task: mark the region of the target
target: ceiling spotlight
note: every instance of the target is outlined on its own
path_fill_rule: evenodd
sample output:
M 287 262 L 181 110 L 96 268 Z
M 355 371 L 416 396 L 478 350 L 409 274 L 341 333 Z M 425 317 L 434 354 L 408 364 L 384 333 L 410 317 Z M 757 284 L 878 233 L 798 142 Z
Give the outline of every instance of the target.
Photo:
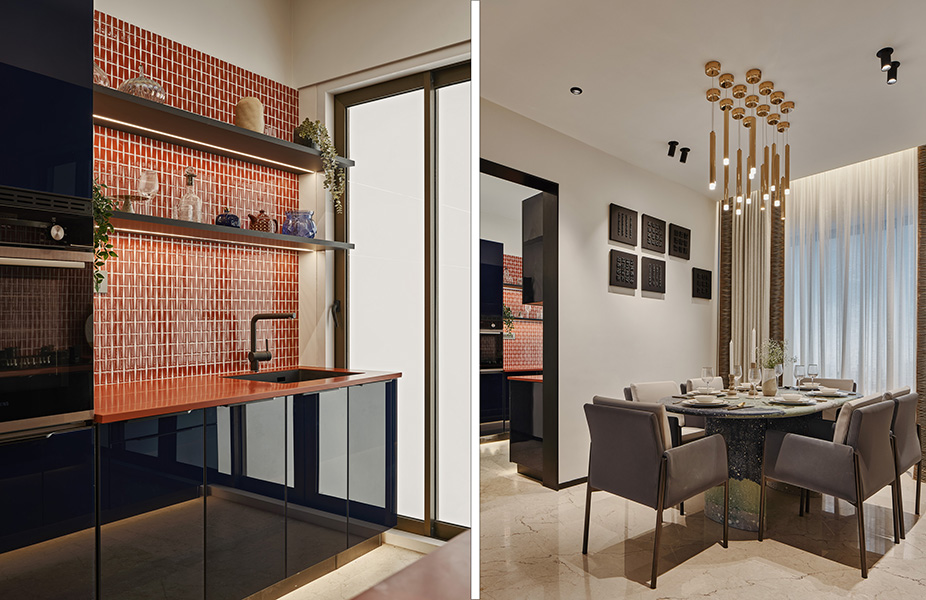
M 897 83 L 897 72 L 900 62 L 898 61 L 892 61 L 890 64 L 890 68 L 888 72 L 887 79 L 887 84 L 891 85 Z
M 891 69 L 891 55 L 894 49 L 890 47 L 886 47 L 879 50 L 875 55 L 881 59 L 881 71 L 885 72 Z
M 690 152 L 690 148 L 686 147 L 682 147 L 680 150 L 681 155 L 680 158 L 680 162 L 682 163 L 686 163 L 688 154 Z
M 674 157 L 676 152 L 676 148 L 680 142 L 676 141 L 669 141 L 668 144 L 669 145 L 668 154 L 669 157 Z
M 581 95 L 583 92 L 582 88 L 573 86 L 575 87 L 570 88 L 570 92 L 574 95 Z

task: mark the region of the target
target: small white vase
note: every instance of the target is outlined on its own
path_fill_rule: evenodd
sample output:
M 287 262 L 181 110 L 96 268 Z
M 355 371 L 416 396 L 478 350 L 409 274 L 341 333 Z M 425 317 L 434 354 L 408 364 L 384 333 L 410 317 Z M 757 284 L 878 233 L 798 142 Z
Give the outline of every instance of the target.
M 778 391 L 777 376 L 775 369 L 762 368 L 762 392 L 764 396 L 776 396 Z

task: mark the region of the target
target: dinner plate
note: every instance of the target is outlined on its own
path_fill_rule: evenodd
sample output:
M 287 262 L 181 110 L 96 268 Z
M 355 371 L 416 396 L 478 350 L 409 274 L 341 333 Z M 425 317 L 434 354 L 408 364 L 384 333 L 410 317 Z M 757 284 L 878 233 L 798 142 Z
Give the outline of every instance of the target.
M 699 402 L 692 399 L 683 401 L 682 404 L 688 407 L 692 407 L 713 408 L 725 406 L 727 405 L 726 399 L 718 398 L 710 402 Z
M 820 391 L 811 391 L 807 392 L 807 396 L 826 397 L 844 397 L 848 396 L 848 392 L 842 391 L 838 391 L 833 392 L 829 392 L 825 393 Z
M 717 396 L 718 397 L 727 395 L 725 391 L 715 390 L 707 394 L 703 394 L 698 392 L 689 392 L 685 395 L 692 397 L 703 395 Z
M 819 384 L 806 384 L 798 386 L 795 388 L 800 391 L 811 391 L 816 390 L 820 387 Z
M 789 400 L 779 397 L 778 397 L 768 400 L 769 403 L 776 404 L 788 405 L 793 406 L 798 406 L 815 405 L 816 401 L 811 399 L 803 398 L 799 400 Z

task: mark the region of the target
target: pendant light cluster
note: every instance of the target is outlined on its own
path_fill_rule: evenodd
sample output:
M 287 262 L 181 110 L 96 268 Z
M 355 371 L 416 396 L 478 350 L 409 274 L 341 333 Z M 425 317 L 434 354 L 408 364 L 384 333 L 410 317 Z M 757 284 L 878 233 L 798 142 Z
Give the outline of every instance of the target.
M 790 193 L 790 149 L 789 138 L 790 122 L 784 118 L 795 109 L 794 101 L 786 100 L 783 91 L 776 91 L 772 81 L 763 81 L 760 69 L 749 69 L 745 75 L 745 83 L 736 83 L 732 73 L 722 73 L 719 61 L 710 61 L 705 66 L 705 74 L 712 78 L 712 87 L 706 91 L 706 98 L 711 104 L 710 158 L 709 190 L 717 189 L 715 113 L 714 104 L 718 104 L 723 116 L 723 211 L 733 208 L 736 215 L 742 215 L 747 206 L 751 205 L 754 184 L 758 193 L 759 210 L 765 211 L 768 204 L 781 208 L 781 219 L 785 220 L 785 199 Z M 730 141 L 732 125 L 736 139 L 736 158 L 732 194 L 730 173 L 733 160 Z M 744 170 L 743 151 L 743 128 L 748 136 L 748 151 Z M 760 138 L 762 147 L 761 164 L 756 145 Z M 742 125 L 731 124 L 731 118 Z

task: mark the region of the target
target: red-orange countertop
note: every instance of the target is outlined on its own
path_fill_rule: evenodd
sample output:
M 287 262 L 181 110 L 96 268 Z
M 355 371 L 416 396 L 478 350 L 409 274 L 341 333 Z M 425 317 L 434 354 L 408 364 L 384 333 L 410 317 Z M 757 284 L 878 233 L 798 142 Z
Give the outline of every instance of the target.
M 508 379 L 510 381 L 520 381 L 536 383 L 543 383 L 543 375 L 522 375 L 520 376 L 509 376 Z
M 502 370 L 507 373 L 512 373 L 530 371 L 542 371 L 543 369 L 542 365 L 540 366 L 528 366 L 506 367 Z
M 94 420 L 98 423 L 106 423 L 173 413 L 189 410 L 298 394 L 312 393 L 354 385 L 385 381 L 401 377 L 401 373 L 367 371 L 360 373 L 310 381 L 285 384 L 232 379 L 222 375 L 210 375 L 179 377 L 171 379 L 96 386 L 94 390 L 95 415 Z M 331 371 L 352 372 L 341 369 L 324 369 Z M 321 367 L 299 367 L 316 370 Z M 228 374 L 235 375 L 248 372 Z

